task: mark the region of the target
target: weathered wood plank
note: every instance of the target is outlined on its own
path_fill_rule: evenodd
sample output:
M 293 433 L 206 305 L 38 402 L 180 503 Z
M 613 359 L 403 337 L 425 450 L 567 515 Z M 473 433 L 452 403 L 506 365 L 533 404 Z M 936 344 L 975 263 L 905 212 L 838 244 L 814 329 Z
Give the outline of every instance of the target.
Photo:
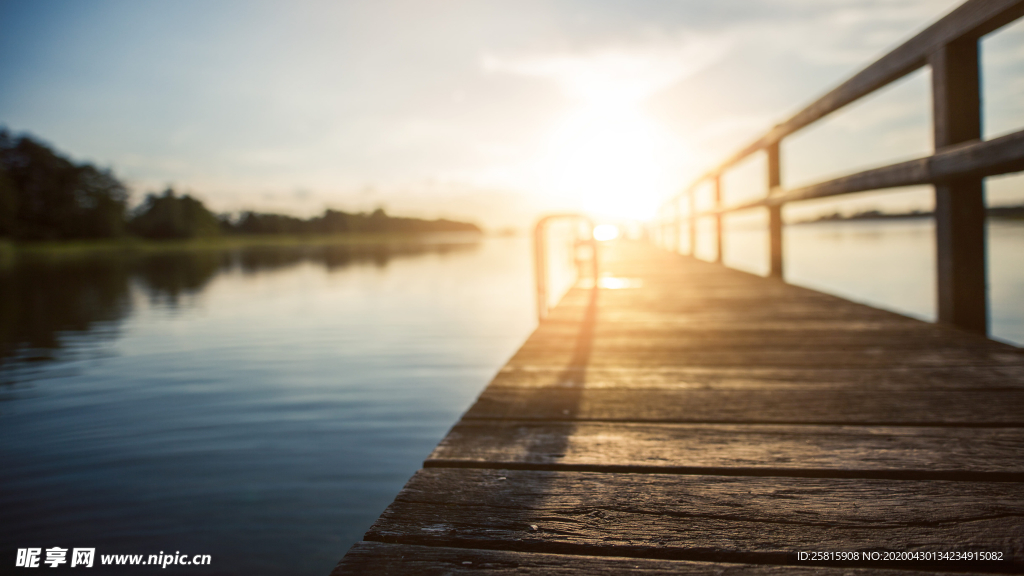
M 767 563 L 794 563 L 797 551 L 935 551 L 982 550 L 1002 552 L 1014 570 L 1024 569 L 1024 483 L 1006 483 L 829 479 L 813 478 L 768 478 L 453 469 L 438 468 L 419 471 L 365 536 L 367 540 L 395 543 L 580 554 L 627 555 L 685 560 Z
M 834 319 L 830 330 L 824 326 L 828 323 L 827 314 L 802 315 L 793 319 L 757 317 L 744 321 L 739 317 L 727 317 L 721 314 L 678 311 L 663 312 L 635 310 L 636 317 L 628 322 L 620 320 L 629 312 L 615 311 L 597 320 L 593 329 L 587 331 L 587 337 L 595 341 L 605 341 L 607 345 L 636 336 L 636 340 L 665 344 L 676 338 L 682 346 L 705 333 L 708 338 L 708 346 L 717 345 L 728 347 L 742 346 L 760 337 L 762 344 L 772 345 L 772 338 L 777 337 L 793 344 L 824 345 L 859 345 L 872 340 L 911 349 L 931 344 L 940 346 L 973 349 L 1005 350 L 1023 358 L 1019 349 L 1008 345 L 965 338 L 966 334 L 950 335 L 941 331 L 894 325 L 882 325 L 869 319 Z M 581 331 L 577 323 L 554 326 L 546 324 L 537 330 L 536 341 L 569 340 L 580 336 Z M 734 335 L 737 340 L 731 343 L 724 339 Z
M 793 337 L 805 330 L 815 334 L 831 329 L 833 340 L 858 337 L 861 332 L 870 332 L 882 339 L 908 335 L 954 343 L 959 347 L 979 347 L 986 341 L 981 338 L 971 339 L 967 334 L 947 329 L 938 329 L 927 323 L 866 306 L 832 299 L 815 302 L 798 294 L 779 295 L 768 299 L 773 305 L 765 306 L 766 296 L 747 298 L 719 296 L 689 298 L 684 294 L 664 293 L 654 290 L 641 290 L 629 295 L 617 294 L 611 297 L 602 291 L 598 299 L 598 322 L 593 328 L 594 338 L 605 338 L 620 333 L 635 333 L 640 330 L 649 330 L 654 337 L 669 335 L 676 330 L 685 335 L 688 331 L 706 330 L 710 333 L 784 332 Z M 588 290 L 576 289 L 558 306 L 538 329 L 537 338 L 547 338 L 579 333 L 580 324 L 590 308 L 584 299 Z
M 695 351 L 740 352 L 752 350 L 783 351 L 797 349 L 811 354 L 819 352 L 871 353 L 890 352 L 900 354 L 937 350 L 955 350 L 970 354 L 977 362 L 1016 363 L 1024 366 L 1024 355 L 971 339 L 947 338 L 941 333 L 933 333 L 927 336 L 894 331 L 875 334 L 859 332 L 848 333 L 844 331 L 818 334 L 813 331 L 804 332 L 763 330 L 747 332 L 711 329 L 704 333 L 697 331 L 667 331 L 662 333 L 652 330 L 646 335 L 617 333 L 613 327 L 605 326 L 605 330 L 588 340 L 593 349 L 614 352 L 641 349 L 655 351 Z M 579 344 L 573 334 L 545 334 L 539 334 L 521 349 L 527 352 L 534 348 L 549 350 L 572 350 Z
M 584 387 L 588 389 L 613 388 L 624 390 L 648 389 L 657 390 L 704 389 L 807 389 L 824 390 L 853 389 L 865 391 L 906 390 L 966 390 L 979 388 L 1002 389 L 1024 389 L 1024 366 L 995 366 L 840 368 L 654 366 L 616 366 L 612 365 L 567 367 L 563 365 L 516 365 L 503 366 L 487 389 L 506 388 Z
M 848 320 L 840 318 L 831 322 L 817 318 L 796 318 L 786 321 L 768 318 L 745 322 L 741 317 L 726 317 L 720 314 L 714 315 L 705 312 L 656 314 L 642 310 L 635 310 L 635 317 L 629 318 L 624 314 L 610 314 L 599 318 L 592 331 L 594 339 L 622 339 L 634 337 L 656 341 L 676 338 L 683 340 L 706 334 L 711 341 L 732 337 L 750 341 L 760 338 L 762 343 L 774 338 L 782 338 L 797 342 L 820 338 L 827 342 L 851 342 L 877 340 L 896 342 L 900 340 L 920 340 L 933 343 L 951 343 L 968 348 L 1002 349 L 1019 354 L 1021 349 L 962 333 L 951 334 L 923 322 L 908 325 L 865 319 Z M 538 328 L 534 337 L 542 339 L 571 338 L 580 334 L 579 322 L 557 322 L 549 320 Z M 912 347 L 917 343 L 905 342 L 903 346 Z
M 587 388 L 582 383 L 558 388 L 519 389 L 498 387 L 486 390 L 466 414 L 467 418 L 539 420 L 587 420 L 649 422 L 775 423 L 897 425 L 1024 426 L 1024 389 L 920 390 L 793 389 L 789 388 L 715 389 L 688 388 L 672 390 L 644 389 Z M 585 375 L 577 374 L 577 381 L 585 381 Z
M 602 308 L 600 323 L 609 330 L 641 325 L 672 329 L 673 327 L 692 328 L 703 325 L 710 330 L 798 330 L 804 326 L 812 329 L 828 322 L 833 322 L 833 328 L 840 331 L 853 330 L 877 330 L 884 328 L 899 330 L 903 325 L 878 326 L 880 319 L 877 314 L 847 314 L 831 309 L 809 310 L 805 308 L 797 310 L 786 309 L 783 305 L 771 311 L 766 311 L 764 305 L 750 307 L 746 310 L 733 302 L 694 302 L 685 306 L 664 304 L 660 307 L 617 309 L 610 306 Z M 555 313 L 560 314 L 570 314 L 582 317 L 582 309 L 578 314 L 567 305 Z M 553 313 L 546 322 L 562 320 Z M 571 322 L 578 323 L 578 318 L 571 318 Z
M 596 367 L 612 364 L 639 366 L 736 366 L 832 368 L 841 367 L 872 368 L 984 366 L 1024 366 L 1024 355 L 1016 348 L 817 293 L 728 270 L 722 269 L 704 275 L 716 278 L 717 289 L 705 284 L 675 281 L 675 286 L 688 285 L 687 289 L 604 290 L 598 295 L 595 319 L 583 322 L 592 309 L 590 290 L 577 289 L 571 292 L 510 361 L 510 366 L 533 364 L 565 365 L 579 364 L 579 353 L 584 346 L 588 365 Z M 676 257 L 677 267 L 700 269 L 710 265 Z M 776 292 L 765 307 L 765 296 L 757 291 L 769 287 Z M 646 255 L 634 261 L 660 260 Z M 704 296 L 687 297 L 690 291 Z
M 764 367 L 851 368 L 873 368 L 991 366 L 1024 367 L 1024 358 L 1017 354 L 1008 354 L 997 351 L 973 350 L 949 347 L 938 347 L 920 350 L 893 350 L 882 348 L 853 351 L 838 349 L 815 350 L 809 353 L 796 348 L 777 348 L 766 346 L 761 348 L 726 350 L 675 349 L 670 347 L 658 348 L 639 346 L 610 347 L 594 344 L 590 348 L 588 364 L 595 367 L 612 366 L 706 366 L 725 367 L 751 365 Z M 574 366 L 577 349 L 575 345 L 549 346 L 535 341 L 523 346 L 509 362 L 512 366 L 541 364 Z
M 345 574 L 396 575 L 404 574 L 430 576 L 470 574 L 517 575 L 532 573 L 569 576 L 573 575 L 616 576 L 623 574 L 658 575 L 775 576 L 784 574 L 838 576 L 908 576 L 903 570 L 871 568 L 835 568 L 805 562 L 805 566 L 791 566 L 701 562 L 598 556 L 554 554 L 395 544 L 363 541 L 356 544 L 332 572 L 332 576 L 340 576 Z M 913 572 L 920 576 L 937 576 L 940 572 Z
M 797 426 L 536 422 L 463 420 L 456 425 L 430 455 L 424 466 L 486 466 L 496 468 L 522 466 L 544 469 L 634 470 L 739 475 L 780 475 L 957 479 L 1008 479 L 1024 481 L 1024 428 L 978 428 L 843 426 Z
M 741 315 L 727 317 L 721 313 L 712 315 L 705 311 L 696 310 L 692 312 L 706 317 L 717 317 L 719 321 L 711 325 L 699 322 L 691 317 L 691 313 L 653 314 L 644 310 L 635 310 L 637 316 L 633 317 L 622 314 L 602 314 L 599 324 L 594 327 L 594 337 L 639 335 L 644 336 L 658 336 L 677 332 L 683 334 L 700 331 L 706 331 L 711 334 L 784 334 L 796 332 L 805 332 L 824 335 L 836 333 L 836 323 L 809 318 L 793 320 L 785 323 L 770 319 L 755 323 L 744 321 Z M 957 335 L 951 336 L 924 323 L 895 322 L 877 319 L 840 319 L 843 337 L 895 334 L 917 337 L 938 338 L 954 338 L 960 341 L 969 342 L 973 341 Z M 563 321 L 548 318 L 536 331 L 538 337 L 564 337 L 579 333 L 579 320 Z

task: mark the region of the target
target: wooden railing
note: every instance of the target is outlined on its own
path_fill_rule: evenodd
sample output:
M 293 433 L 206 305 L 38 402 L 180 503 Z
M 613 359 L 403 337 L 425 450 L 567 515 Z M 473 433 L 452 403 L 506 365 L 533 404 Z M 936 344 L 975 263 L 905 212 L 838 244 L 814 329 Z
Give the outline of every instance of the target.
M 722 261 L 722 214 L 761 207 L 768 210 L 769 276 L 783 277 L 782 219 L 781 208 L 785 203 L 866 191 L 925 184 L 934 185 L 937 258 L 938 320 L 978 333 L 987 334 L 988 319 L 986 281 L 983 181 L 984 177 L 1024 170 L 1024 130 L 988 141 L 981 141 L 981 106 L 978 44 L 981 37 L 1023 16 L 1024 0 L 969 0 L 726 160 L 664 204 L 660 221 L 664 237 L 671 237 L 678 248 L 683 218 L 680 202 L 687 198 L 691 252 L 695 251 L 697 219 L 711 215 L 717 222 L 717 260 Z M 783 188 L 780 175 L 780 142 L 787 136 L 925 66 L 931 66 L 934 139 L 934 155 L 877 168 L 794 189 Z M 721 176 L 725 171 L 760 150 L 767 152 L 768 197 L 739 205 L 723 206 L 721 200 Z M 698 212 L 695 197 L 698 186 L 711 182 L 716 207 Z
M 574 221 L 578 224 L 572 235 L 570 242 L 570 248 L 573 253 L 573 263 L 576 269 L 577 280 L 582 272 L 582 262 L 578 248 L 583 245 L 589 246 L 590 270 L 593 288 L 597 289 L 599 280 L 597 244 L 594 235 L 594 223 L 589 217 L 579 214 L 555 214 L 542 217 L 536 224 L 534 230 L 534 257 L 538 321 L 543 320 L 549 311 L 548 244 L 547 232 L 549 224 L 556 220 L 565 220 Z

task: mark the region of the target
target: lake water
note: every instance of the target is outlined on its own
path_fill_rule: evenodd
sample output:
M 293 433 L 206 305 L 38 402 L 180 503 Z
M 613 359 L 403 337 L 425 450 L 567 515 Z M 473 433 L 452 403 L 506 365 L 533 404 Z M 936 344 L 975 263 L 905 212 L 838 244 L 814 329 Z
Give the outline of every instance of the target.
M 0 541 L 3 547 L 2 572 L 12 569 L 15 547 L 96 547 L 98 554 L 210 553 L 214 564 L 195 573 L 326 574 L 380 513 L 497 370 L 535 327 L 530 254 L 524 239 L 496 239 L 483 242 L 382 249 L 249 250 L 245 252 L 165 255 L 127 260 L 109 258 L 19 267 L 0 278 L 4 304 L 3 330 L 8 356 L 0 371 L 7 384 L 0 386 Z M 23 342 L 11 359 L 11 342 Z M 122 566 L 111 573 L 133 572 Z
M 15 548 L 95 547 L 98 554 L 211 554 L 213 564 L 194 573 L 327 574 L 352 543 L 357 541 L 487 382 L 521 344 L 535 325 L 530 247 L 524 238 L 387 247 L 274 249 L 27 262 L 0 272 L 0 547 L 0 572 L 12 569 Z M 789 279 L 927 319 L 934 304 L 930 222 L 923 221 L 815 224 L 786 228 Z M 994 224 L 990 229 L 994 334 L 1024 343 L 1024 273 L 1019 254 L 1024 245 L 1024 224 Z M 727 239 L 727 262 L 754 270 L 763 265 L 763 233 L 739 228 Z M 120 566 L 109 573 L 143 573 Z
M 936 317 L 936 269 L 933 219 L 921 218 L 867 221 L 827 222 L 787 226 L 784 230 L 784 274 L 788 282 L 839 295 L 849 299 L 932 322 Z M 1024 221 L 990 220 L 987 226 L 987 264 L 990 316 L 990 334 L 993 338 L 1024 346 Z M 731 230 L 725 242 L 725 262 L 733 267 L 764 275 L 768 269 L 766 234 L 755 222 L 738 222 Z

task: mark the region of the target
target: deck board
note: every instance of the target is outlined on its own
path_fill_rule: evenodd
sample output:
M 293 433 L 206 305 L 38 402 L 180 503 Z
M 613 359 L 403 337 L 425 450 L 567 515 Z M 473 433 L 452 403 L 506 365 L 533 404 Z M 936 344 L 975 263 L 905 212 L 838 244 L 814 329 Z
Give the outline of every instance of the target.
M 1024 428 L 1003 428 L 747 425 L 554 422 L 497 422 L 465 420 L 456 425 L 425 462 L 428 466 L 481 464 L 506 465 L 532 464 L 554 470 L 559 467 L 606 466 L 658 469 L 672 468 L 741 469 L 743 473 L 782 474 L 790 475 L 812 469 L 815 474 L 877 476 L 889 471 L 891 477 L 978 478 L 1011 478 L 1024 482 L 1024 463 L 1018 456 L 1024 452 Z
M 799 576 L 908 576 L 904 570 L 878 570 L 858 568 L 831 568 L 819 566 L 800 567 L 775 565 L 702 562 L 600 556 L 539 553 L 452 547 L 407 545 L 364 541 L 356 544 L 331 575 L 352 574 L 382 575 L 408 573 L 426 576 L 441 576 L 486 573 L 498 576 L 531 573 L 572 576 L 617 576 L 624 573 L 657 576 L 673 575 L 758 576 L 794 575 Z M 912 576 L 932 576 L 942 573 L 931 571 L 915 571 Z
M 574 576 L 615 576 L 626 573 L 655 576 L 678 575 L 683 576 L 712 574 L 718 576 L 779 576 L 783 575 L 810 576 L 907 576 L 903 570 L 874 570 L 858 568 L 829 568 L 818 566 L 803 567 L 754 564 L 717 563 L 588 556 L 584 554 L 563 554 L 414 545 L 364 541 L 356 544 L 332 574 L 419 574 L 425 576 L 442 576 L 485 573 L 499 575 L 520 575 L 526 573 Z M 911 576 L 933 576 L 943 573 L 930 571 L 914 571 Z
M 871 390 L 925 390 L 1024 389 L 1024 367 L 1010 366 L 952 367 L 812 368 L 738 367 L 646 366 L 641 367 L 601 366 L 570 367 L 554 365 L 527 365 L 507 366 L 500 370 L 488 388 L 487 393 L 503 388 L 558 388 L 574 386 L 584 381 L 587 390 L 610 388 L 621 390 L 652 389 L 685 389 L 689 388 L 716 389 L 797 388 Z
M 473 572 L 618 573 L 628 569 L 642 572 L 767 574 L 782 570 L 831 572 L 797 558 L 801 551 L 986 551 L 1003 553 L 1003 562 L 860 563 L 833 573 L 892 574 L 912 570 L 1024 572 L 1024 356 L 1018 348 L 806 289 L 662 251 L 644 244 L 622 242 L 601 249 L 604 274 L 630 280 L 627 290 L 573 288 L 498 374 L 366 535 L 342 561 L 335 573 L 448 573 Z
M 850 424 L 935 425 L 948 424 L 1014 426 L 1024 426 L 1024 389 L 924 390 L 890 390 L 884 391 L 845 389 L 840 390 L 770 387 L 738 389 L 687 389 L 667 390 L 602 388 L 589 390 L 584 383 L 579 386 L 521 390 L 504 388 L 489 390 L 478 398 L 465 417 L 475 419 L 514 419 L 559 420 L 571 415 L 573 419 L 636 422 L 669 422 Z
M 1012 567 L 1024 569 L 1024 500 L 1020 499 L 1024 483 L 1007 483 L 757 477 L 507 470 L 497 469 L 424 469 L 417 473 L 367 534 L 366 539 L 391 543 L 510 549 L 539 552 L 621 555 L 688 560 L 777 563 L 795 560 L 797 550 L 996 550 L 1017 560 Z

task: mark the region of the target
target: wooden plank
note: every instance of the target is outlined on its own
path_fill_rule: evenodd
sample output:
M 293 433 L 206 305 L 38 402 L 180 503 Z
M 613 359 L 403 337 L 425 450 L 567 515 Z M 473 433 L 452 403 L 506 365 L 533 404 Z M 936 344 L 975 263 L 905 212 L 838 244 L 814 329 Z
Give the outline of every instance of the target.
M 898 324 L 914 324 L 913 320 L 882 310 L 820 294 L 814 295 L 805 294 L 799 288 L 778 283 L 778 288 L 773 290 L 769 281 L 759 296 L 756 284 L 752 283 L 748 286 L 738 286 L 735 280 L 730 284 L 695 281 L 686 289 L 657 288 L 649 276 L 643 280 L 644 290 L 600 290 L 597 297 L 601 321 L 633 320 L 627 316 L 636 313 L 705 314 L 711 317 L 738 319 L 750 316 L 752 321 L 773 319 L 782 320 L 833 316 L 837 322 L 859 319 L 882 321 Z M 576 289 L 570 291 L 552 312 L 548 320 L 562 323 L 583 320 L 590 308 L 589 289 Z M 665 279 L 669 282 L 687 282 L 686 277 Z M 766 299 L 772 302 L 771 309 L 764 306 Z M 678 265 L 669 261 L 665 265 Z
M 984 366 L 1002 365 L 1016 367 L 1023 365 L 1019 355 L 967 350 L 953 347 L 936 347 L 930 350 L 888 350 L 883 348 L 855 351 L 820 349 L 809 353 L 793 348 L 775 348 L 720 350 L 676 350 L 669 348 L 658 349 L 641 347 L 605 347 L 594 345 L 591 351 L 589 366 L 644 366 L 649 365 L 676 366 L 732 366 L 753 365 L 765 367 L 818 367 L 822 368 L 861 367 L 874 368 Z M 551 349 L 532 341 L 524 346 L 510 361 L 510 365 L 554 364 L 577 365 L 573 360 L 576 350 L 572 348 Z
M 683 560 L 794 564 L 798 551 L 997 551 L 1008 559 L 994 568 L 1024 570 L 1024 483 L 1004 483 L 802 478 L 771 478 L 432 468 L 419 471 L 367 533 L 366 540 L 394 543 L 579 554 L 626 555 Z M 974 570 L 989 570 L 980 563 L 972 565 Z M 923 562 L 912 567 L 929 568 Z
M 891 352 L 895 354 L 909 354 L 928 351 L 959 350 L 964 357 L 983 363 L 1024 365 L 1024 356 L 1011 348 L 1003 348 L 964 338 L 950 338 L 938 332 L 916 338 L 911 334 L 896 331 L 873 334 L 849 334 L 841 330 L 826 334 L 817 334 L 813 331 L 804 332 L 782 331 L 778 333 L 768 327 L 753 333 L 740 334 L 727 329 L 709 328 L 706 340 L 701 338 L 700 330 L 684 331 L 666 331 L 660 334 L 652 330 L 645 336 L 618 335 L 612 326 L 604 325 L 601 334 L 590 328 L 584 336 L 592 349 L 616 353 L 642 349 L 655 353 L 668 350 L 678 351 L 743 352 L 759 350 L 768 351 L 801 349 L 810 354 L 831 352 L 854 354 L 868 353 L 877 356 Z M 572 349 L 578 345 L 579 332 L 564 336 L 539 334 L 525 344 L 522 350 L 530 352 L 535 348 L 553 352 Z
M 613 365 L 577 367 L 557 365 L 518 364 L 503 367 L 488 387 L 489 391 L 498 388 L 555 388 L 584 386 L 588 389 L 615 388 L 623 390 L 669 390 L 692 389 L 725 390 L 774 389 L 778 388 L 824 390 L 851 389 L 867 391 L 906 390 L 968 390 L 977 388 L 1024 389 L 1024 366 L 893 367 L 873 368 L 711 367 L 689 366 L 621 366 Z
M 811 318 L 824 314 L 832 314 L 839 323 L 858 319 L 883 323 L 887 325 L 920 326 L 924 323 L 900 315 L 776 281 L 772 281 L 738 271 L 731 275 L 722 275 L 721 271 L 713 273 L 704 269 L 705 264 L 687 257 L 669 255 L 660 265 L 679 269 L 686 274 L 658 274 L 644 270 L 622 271 L 619 277 L 639 284 L 639 289 L 600 290 L 597 297 L 598 312 L 602 322 L 663 322 L 667 320 L 651 313 L 693 314 L 739 320 L 802 319 L 798 316 L 803 313 Z M 548 324 L 562 325 L 582 321 L 590 306 L 590 290 L 577 288 L 569 291 L 541 327 L 542 331 Z M 767 301 L 773 302 L 771 307 L 764 306 Z M 640 314 L 640 318 L 633 318 L 632 314 Z
M 832 320 L 815 314 L 782 320 L 768 316 L 756 318 L 695 306 L 692 312 L 661 313 L 642 309 L 632 309 L 628 313 L 611 309 L 601 309 L 600 321 L 594 328 L 594 336 L 612 333 L 627 335 L 631 332 L 641 333 L 647 336 L 657 336 L 660 331 L 698 332 L 706 331 L 710 334 L 727 331 L 735 333 L 750 332 L 770 332 L 776 334 L 788 332 L 805 332 L 816 336 L 825 333 L 849 335 L 853 332 L 870 332 L 880 336 L 891 334 L 912 338 L 916 337 L 935 338 L 947 334 L 942 328 L 906 317 L 896 319 L 880 315 L 860 318 L 854 317 L 839 317 Z M 547 318 L 535 331 L 538 336 L 570 336 L 579 333 L 579 318 L 566 318 L 561 316 Z M 965 338 L 963 332 L 954 338 L 963 343 L 976 342 L 976 338 Z
M 764 299 L 759 303 L 750 298 L 732 297 L 724 293 L 710 298 L 687 298 L 685 294 L 667 299 L 659 299 L 656 292 L 650 291 L 645 294 L 635 296 L 629 305 L 618 305 L 619 298 L 606 295 L 600 296 L 602 321 L 613 323 L 626 319 L 624 315 L 636 312 L 654 312 L 671 315 L 687 314 L 696 319 L 735 321 L 747 317 L 752 322 L 772 322 L 780 325 L 781 321 L 810 319 L 823 320 L 832 319 L 839 330 L 846 321 L 888 320 L 882 310 L 841 306 L 828 301 L 799 300 L 780 297 L 773 310 L 764 310 Z M 578 319 L 586 313 L 587 305 L 570 303 L 560 313 Z
M 792 423 L 812 424 L 1024 426 L 1024 389 L 916 390 L 862 390 L 843 388 L 829 390 L 779 387 L 716 389 L 688 388 L 671 390 L 645 389 L 585 388 L 585 375 L 571 386 L 525 389 L 498 387 L 486 390 L 466 414 L 466 418 L 541 420 L 591 420 L 633 422 Z
M 554 554 L 395 544 L 365 541 L 356 543 L 330 575 L 337 576 L 348 574 L 389 575 L 403 574 L 433 576 L 468 574 L 517 575 L 532 573 L 569 576 L 576 575 L 615 576 L 623 574 L 700 576 L 711 574 L 722 576 L 778 576 L 791 574 L 811 576 L 817 574 L 825 576 L 907 576 L 906 571 L 880 568 L 838 568 L 819 565 L 789 566 L 684 561 L 598 556 Z M 913 572 L 919 576 L 937 576 L 940 572 Z
M 615 352 L 641 348 L 653 351 L 674 350 L 681 351 L 714 351 L 719 352 L 761 350 L 783 350 L 799 348 L 810 354 L 821 352 L 839 352 L 877 355 L 883 352 L 908 353 L 949 349 L 961 350 L 983 363 L 995 362 L 999 364 L 1012 363 L 1024 365 L 1024 356 L 1009 348 L 1001 350 L 999 346 L 986 345 L 986 341 L 949 336 L 941 332 L 916 333 L 908 330 L 867 331 L 863 330 L 807 331 L 763 329 L 737 330 L 713 327 L 703 333 L 698 329 L 651 328 L 643 331 L 633 329 L 618 331 L 615 326 L 601 323 L 587 338 L 594 349 Z M 571 349 L 576 345 L 576 334 L 557 335 L 546 331 L 537 333 L 526 350 L 536 347 L 551 351 Z
M 863 329 L 864 323 L 856 322 L 857 329 L 846 331 L 841 323 L 834 323 L 831 329 L 800 328 L 799 324 L 783 330 L 765 326 L 740 328 L 733 326 L 710 326 L 703 329 L 698 325 L 681 327 L 673 324 L 626 326 L 601 321 L 586 336 L 597 347 L 611 350 L 641 347 L 655 349 L 675 348 L 680 350 L 691 349 L 722 350 L 764 348 L 770 347 L 787 349 L 798 347 L 809 351 L 839 349 L 850 351 L 871 350 L 882 348 L 905 351 L 950 348 L 972 350 L 984 353 L 985 357 L 991 352 L 1008 353 L 1024 362 L 1024 356 L 1008 345 L 996 345 L 982 338 L 973 338 L 966 334 L 927 329 L 927 325 L 908 328 L 898 326 L 885 329 Z M 530 339 L 531 344 L 538 346 L 567 348 L 575 345 L 580 330 L 578 325 L 564 328 L 540 327 Z
M 532 469 L 558 469 L 695 473 L 712 474 L 884 478 L 980 479 L 1024 481 L 1024 462 L 1018 456 L 1024 452 L 1024 430 L 1017 428 L 971 428 L 851 426 L 795 426 L 493 421 L 464 419 L 455 426 L 424 463 L 428 467 L 450 466 L 521 467 Z

